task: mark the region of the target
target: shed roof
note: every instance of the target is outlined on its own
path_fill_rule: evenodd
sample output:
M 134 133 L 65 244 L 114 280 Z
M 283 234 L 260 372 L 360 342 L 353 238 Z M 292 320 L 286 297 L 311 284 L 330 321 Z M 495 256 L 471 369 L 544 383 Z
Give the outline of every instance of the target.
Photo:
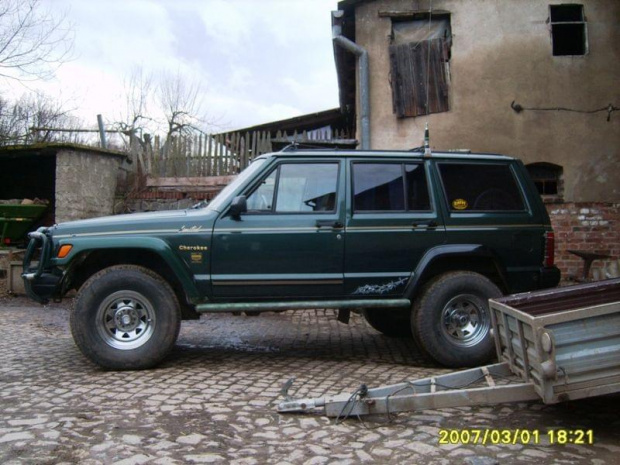
M 342 113 L 339 108 L 331 109 L 290 118 L 271 122 L 226 132 L 224 134 L 243 132 L 266 131 L 274 133 L 278 131 L 296 131 L 301 132 L 305 130 L 311 130 L 320 128 L 326 126 L 331 126 L 340 127 L 345 126 L 345 121 Z
M 27 145 L 16 145 L 0 147 L 0 158 L 6 157 L 25 156 L 29 155 L 34 156 L 55 156 L 60 150 L 67 150 L 77 152 L 86 152 L 98 155 L 116 157 L 127 159 L 127 154 L 114 150 L 106 149 L 84 145 L 71 143 L 66 143 L 39 143 Z

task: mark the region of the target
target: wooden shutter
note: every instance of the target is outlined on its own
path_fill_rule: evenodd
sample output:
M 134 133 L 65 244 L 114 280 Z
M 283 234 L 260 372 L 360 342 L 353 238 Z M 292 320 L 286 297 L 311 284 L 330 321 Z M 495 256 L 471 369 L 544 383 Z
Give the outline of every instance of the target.
M 449 111 L 446 65 L 449 53 L 444 39 L 437 38 L 431 40 L 394 45 L 389 48 L 393 105 L 393 111 L 399 118 Z M 427 91 L 426 93 L 427 78 L 429 87 L 428 98 L 428 112 L 426 107 Z M 427 77 L 427 64 L 431 64 L 428 71 Z M 430 48 L 430 62 L 429 59 L 429 46 Z

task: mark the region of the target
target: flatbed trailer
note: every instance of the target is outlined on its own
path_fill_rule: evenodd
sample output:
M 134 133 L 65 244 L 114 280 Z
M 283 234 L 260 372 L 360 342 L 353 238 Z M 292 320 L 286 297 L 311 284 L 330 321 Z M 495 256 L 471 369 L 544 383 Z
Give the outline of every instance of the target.
M 352 393 L 319 398 L 295 399 L 288 397 L 289 381 L 283 390 L 286 400 L 278 405 L 278 412 L 303 412 L 322 409 L 326 416 L 338 418 L 372 414 L 382 414 L 429 409 L 540 400 L 548 404 L 612 393 L 620 391 L 620 279 L 609 280 L 510 296 L 489 301 L 494 335 L 499 363 L 438 376 L 369 389 L 364 384 Z

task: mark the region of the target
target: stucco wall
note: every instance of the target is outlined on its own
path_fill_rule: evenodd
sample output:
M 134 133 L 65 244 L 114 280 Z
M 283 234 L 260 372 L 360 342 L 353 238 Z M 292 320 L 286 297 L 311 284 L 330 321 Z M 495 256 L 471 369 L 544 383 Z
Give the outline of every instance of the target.
M 587 55 L 575 57 L 552 56 L 550 31 L 547 22 L 549 4 L 561 4 L 561 1 L 519 0 L 433 0 L 433 9 L 450 11 L 453 38 L 449 98 L 451 111 L 422 117 L 397 119 L 392 112 L 388 49 L 391 19 L 378 17 L 378 10 L 428 10 L 428 1 L 396 0 L 378 0 L 358 5 L 356 12 L 356 42 L 368 50 L 371 76 L 371 147 L 379 149 L 406 149 L 422 145 L 424 126 L 427 118 L 431 129 L 431 147 L 437 150 L 467 148 L 474 151 L 497 152 L 518 157 L 526 163 L 550 162 L 564 167 L 564 198 L 568 201 L 620 201 L 620 112 L 612 113 L 610 122 L 606 121 L 607 113 L 586 114 L 569 112 L 547 112 L 527 111 L 517 114 L 509 106 L 513 100 L 525 107 L 563 107 L 586 110 L 604 107 L 611 103 L 620 107 L 620 0 L 581 0 L 587 20 L 589 51 Z
M 56 223 L 107 215 L 112 214 L 117 180 L 117 174 L 121 158 L 109 155 L 69 150 L 60 150 L 56 156 Z

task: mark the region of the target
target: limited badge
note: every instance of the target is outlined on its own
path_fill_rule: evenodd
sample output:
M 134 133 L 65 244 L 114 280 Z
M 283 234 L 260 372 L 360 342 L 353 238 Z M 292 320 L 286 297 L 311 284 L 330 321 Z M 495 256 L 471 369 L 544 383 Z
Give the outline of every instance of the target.
M 191 253 L 191 259 L 192 263 L 202 263 L 203 259 L 203 254 L 201 253 L 193 252 L 195 253 Z
M 468 208 L 468 202 L 464 199 L 457 199 L 453 200 L 452 205 L 453 209 L 458 210 L 464 210 Z

